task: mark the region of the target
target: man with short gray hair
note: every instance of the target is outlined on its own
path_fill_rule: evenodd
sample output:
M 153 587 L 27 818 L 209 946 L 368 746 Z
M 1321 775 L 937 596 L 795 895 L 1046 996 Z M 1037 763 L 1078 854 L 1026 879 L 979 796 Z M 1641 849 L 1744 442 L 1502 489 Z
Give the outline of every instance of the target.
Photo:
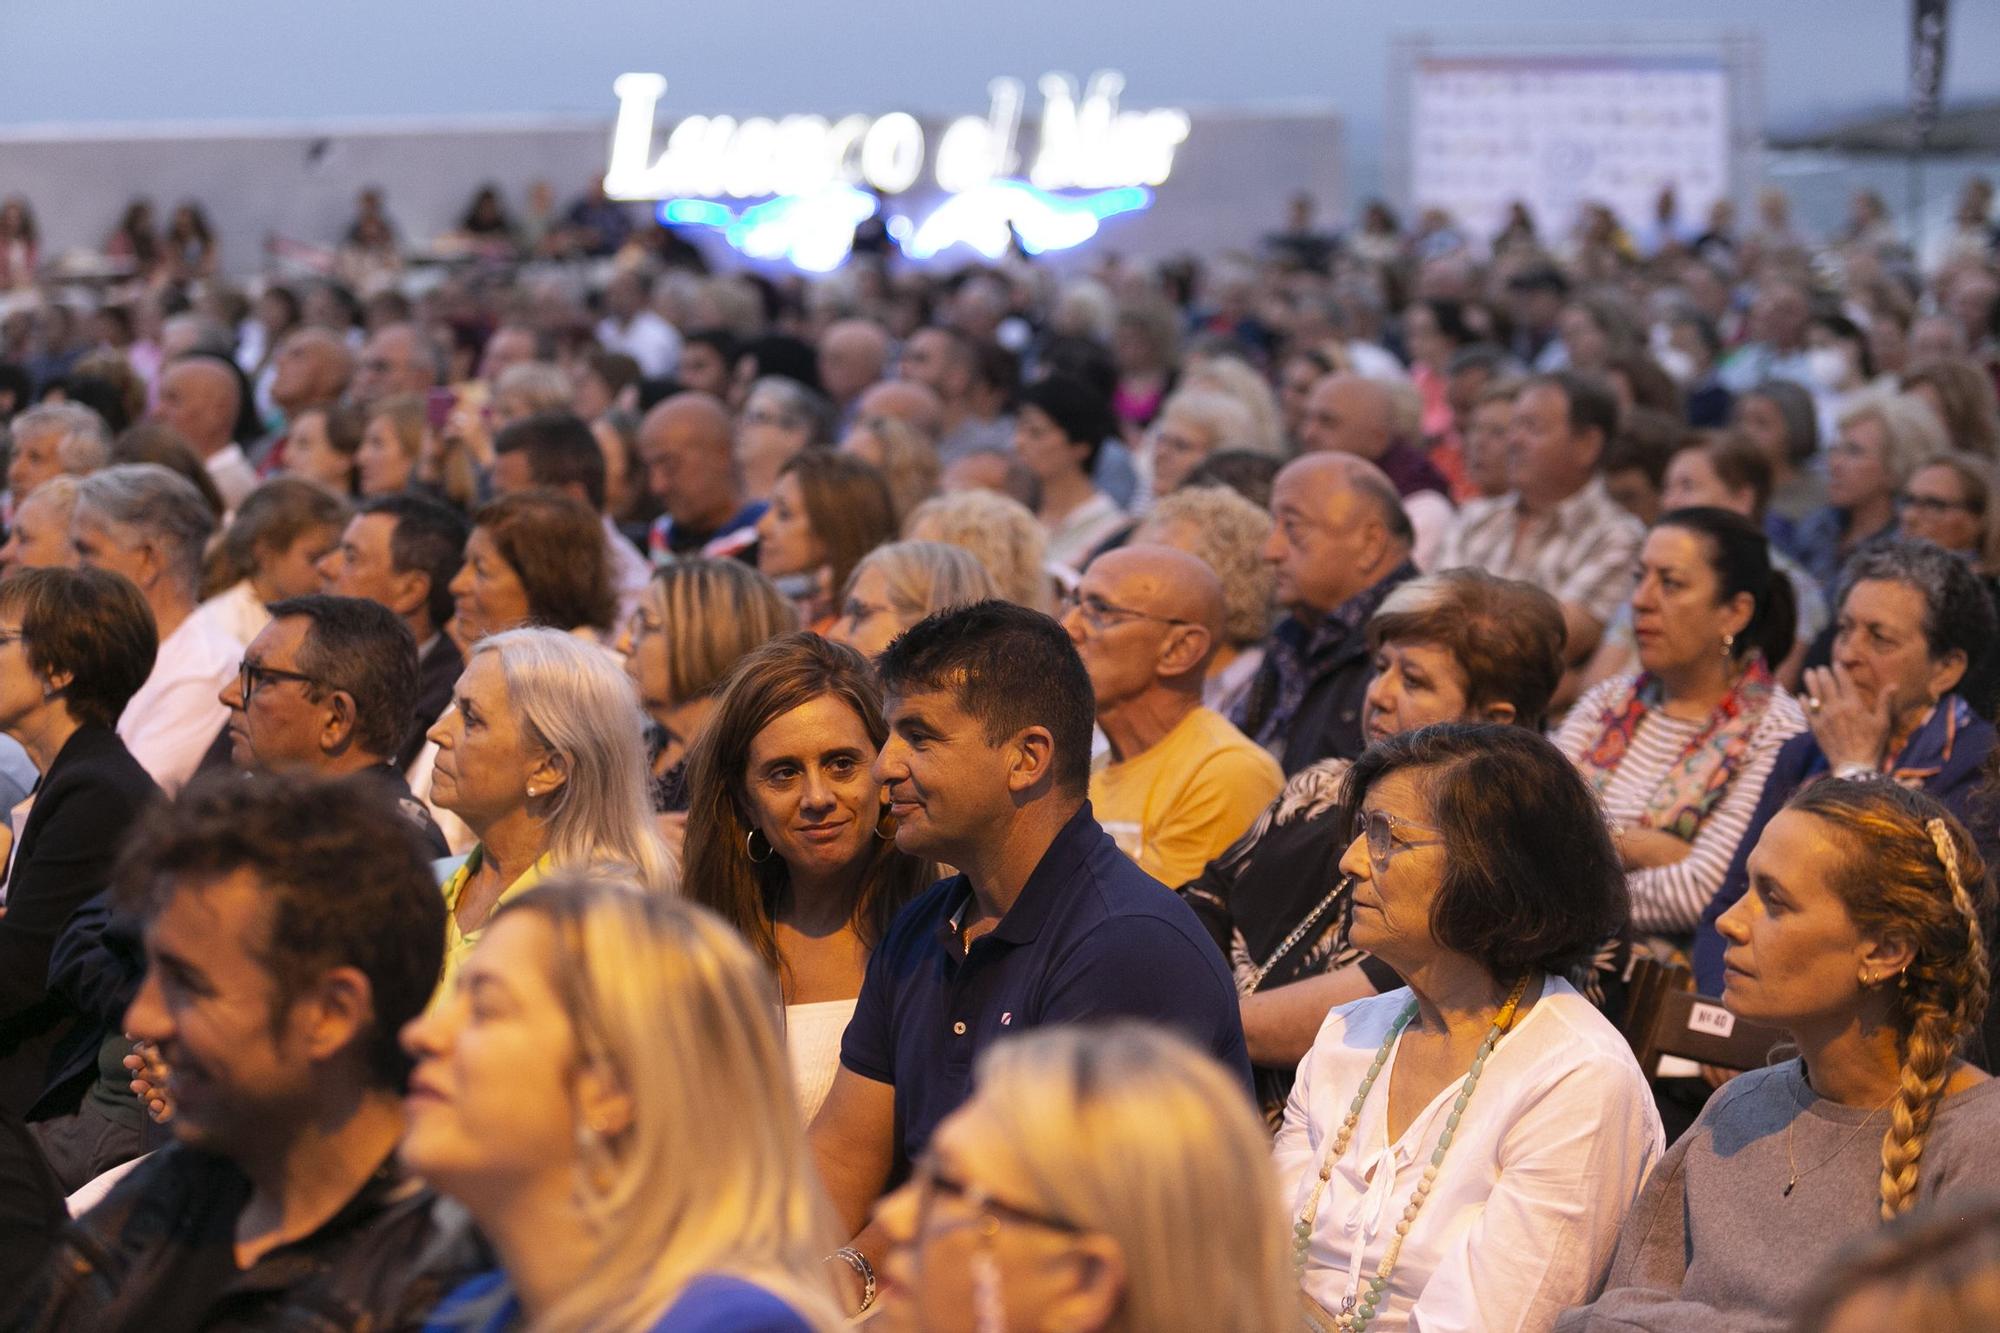
M 71 542 L 80 564 L 121 574 L 137 585 L 154 617 L 159 647 L 151 675 L 127 705 L 116 730 L 128 749 L 169 795 L 187 781 L 228 717 L 217 695 L 237 670 L 243 645 L 195 614 L 203 554 L 215 522 L 194 484 L 159 464 L 115 465 L 82 480 L 71 524 Z
M 782 467 L 804 449 L 830 443 L 834 412 L 825 397 L 789 378 L 775 375 L 760 378 L 752 384 L 736 424 L 736 456 L 742 471 L 744 496 L 754 500 L 768 500 Z
M 104 467 L 109 462 L 111 440 L 105 421 L 93 409 L 76 403 L 55 403 L 31 408 L 12 420 L 13 451 L 7 469 L 10 514 L 42 483 L 60 475 L 84 476 Z

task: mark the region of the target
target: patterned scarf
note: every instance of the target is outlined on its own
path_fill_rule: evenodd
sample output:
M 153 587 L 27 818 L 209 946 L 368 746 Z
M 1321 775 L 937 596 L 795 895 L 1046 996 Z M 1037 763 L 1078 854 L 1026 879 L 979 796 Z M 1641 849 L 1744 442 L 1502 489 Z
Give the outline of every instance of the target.
M 1701 825 L 1726 794 L 1743 761 L 1777 686 L 1760 653 L 1752 655 L 1747 667 L 1662 779 L 1640 817 L 1639 827 L 1658 829 L 1692 844 Z M 1615 697 L 1599 716 L 1600 737 L 1580 759 L 1580 767 L 1601 800 L 1646 714 L 1663 702 L 1663 688 L 1650 673 L 1640 673 L 1622 696 Z
M 1272 634 L 1261 670 L 1244 698 L 1240 715 L 1230 719 L 1259 745 L 1268 748 L 1286 734 L 1324 660 L 1360 632 L 1391 590 L 1417 573 L 1415 566 L 1407 561 L 1373 585 L 1348 599 L 1311 627 L 1290 616 Z

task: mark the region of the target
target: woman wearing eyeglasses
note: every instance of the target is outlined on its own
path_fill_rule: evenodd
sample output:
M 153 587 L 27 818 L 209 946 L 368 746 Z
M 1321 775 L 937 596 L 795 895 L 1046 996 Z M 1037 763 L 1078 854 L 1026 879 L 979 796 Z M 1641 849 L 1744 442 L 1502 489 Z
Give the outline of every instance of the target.
M 1333 1009 L 1299 1070 L 1274 1151 L 1292 1224 L 1293 1254 L 1311 1324 L 1324 1329 L 1474 1328 L 1498 1331 L 1540 1329 L 1595 1290 L 1607 1268 L 1622 1220 L 1663 1143 L 1652 1096 L 1623 1036 L 1561 976 L 1622 924 L 1625 880 L 1590 791 L 1553 745 L 1521 727 L 1441 725 L 1394 737 L 1365 752 L 1348 775 L 1343 808 L 1353 835 L 1338 868 L 1353 880 L 1352 942 L 1395 970 L 1406 986 Z
M 1054 1027 L 994 1046 L 980 1063 L 975 1095 L 939 1127 L 910 1184 L 883 1202 L 877 1215 L 892 1247 L 884 1269 L 879 1326 L 930 1333 L 1063 1329 L 1084 1333 L 1268 1333 L 1297 1326 L 1281 1206 L 1270 1176 L 1266 1136 L 1236 1077 L 1176 1035 L 1130 1022 L 1099 1028 Z

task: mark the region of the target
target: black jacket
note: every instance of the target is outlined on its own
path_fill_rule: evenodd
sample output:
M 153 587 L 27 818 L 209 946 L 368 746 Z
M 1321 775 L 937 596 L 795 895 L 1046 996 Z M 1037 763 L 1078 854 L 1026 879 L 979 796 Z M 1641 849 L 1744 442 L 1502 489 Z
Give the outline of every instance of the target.
M 0 919 L 0 1108 L 23 1114 L 43 1091 L 52 1047 L 64 1030 L 77 1024 L 79 1009 L 49 986 L 51 954 L 73 913 L 105 889 L 122 839 L 144 806 L 158 795 L 158 788 L 112 729 L 87 724 L 72 735 L 38 783 L 34 804 L 22 830 L 8 883 L 7 912 Z
M 407 771 L 424 747 L 427 730 L 435 724 L 450 703 L 453 689 L 464 668 L 463 656 L 447 634 L 440 633 L 429 651 L 419 661 L 419 682 L 410 733 L 394 758 L 396 769 Z
M 26 1301 L 7 1300 L 15 1309 L 3 1327 L 12 1330 L 87 1330 L 91 1333 L 226 1333 L 253 1329 L 324 1333 L 420 1329 L 439 1301 L 463 1280 L 493 1265 L 459 1211 L 401 1170 L 393 1153 L 345 1206 L 311 1235 L 272 1250 L 246 1271 L 237 1270 L 234 1226 L 251 1193 L 248 1180 L 226 1160 L 176 1143 L 149 1156 L 98 1205 L 66 1228 Z

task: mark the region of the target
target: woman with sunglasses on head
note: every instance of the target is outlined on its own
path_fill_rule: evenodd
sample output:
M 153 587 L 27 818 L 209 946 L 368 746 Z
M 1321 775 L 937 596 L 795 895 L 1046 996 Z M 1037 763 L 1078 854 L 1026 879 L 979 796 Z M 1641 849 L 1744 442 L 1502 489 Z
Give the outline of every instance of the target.
M 1438 725 L 1388 739 L 1362 754 L 1347 777 L 1343 806 L 1353 835 L 1338 868 L 1353 880 L 1351 941 L 1400 975 L 1406 986 L 1333 1009 L 1299 1070 L 1275 1148 L 1309 1325 L 1346 1331 L 1451 1328 L 1538 1330 L 1599 1286 L 1622 1221 L 1663 1142 L 1650 1091 L 1625 1039 L 1561 975 L 1617 930 L 1625 913 L 1624 879 L 1592 794 L 1555 748 L 1523 727 Z
M 1819 782 L 1796 797 L 1767 826 L 1749 861 L 1751 889 L 1718 923 L 1727 945 L 1725 999 L 1734 1014 L 1786 1031 L 1799 1055 L 1728 1081 L 1660 1164 L 1626 1225 L 1606 1288 L 1597 1302 L 1562 1319 L 1564 1330 L 1780 1329 L 1838 1248 L 1920 1203 L 1964 1201 L 1992 1187 L 1991 1145 L 2000 1133 L 2000 1085 L 1959 1057 L 1987 1007 L 1988 972 L 1983 922 L 1990 918 L 1991 890 L 1985 864 L 1966 829 L 1930 796 L 1873 778 Z

